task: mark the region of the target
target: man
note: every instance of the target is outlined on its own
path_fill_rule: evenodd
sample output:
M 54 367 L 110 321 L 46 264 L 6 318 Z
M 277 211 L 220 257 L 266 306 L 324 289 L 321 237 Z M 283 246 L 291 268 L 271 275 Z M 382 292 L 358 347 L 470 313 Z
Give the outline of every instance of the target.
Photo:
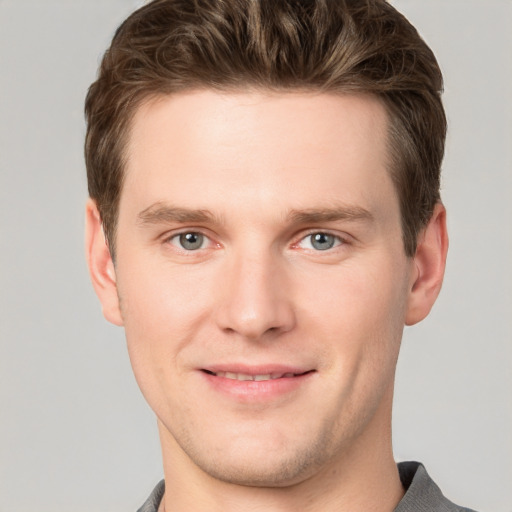
M 137 11 L 119 27 L 85 103 L 88 127 L 85 151 L 89 184 L 86 245 L 91 276 L 107 320 L 125 328 L 131 362 L 141 390 L 157 416 L 163 456 L 165 483 L 159 484 L 140 511 L 319 510 L 323 511 L 464 510 L 448 501 L 418 463 L 395 464 L 391 447 L 391 415 L 394 375 L 403 327 L 421 321 L 429 312 L 441 288 L 448 244 L 444 208 L 439 197 L 439 174 L 447 126 L 441 102 L 442 76 L 433 54 L 406 20 L 383 0 L 309 1 L 285 0 L 231 0 L 225 1 L 154 0 Z

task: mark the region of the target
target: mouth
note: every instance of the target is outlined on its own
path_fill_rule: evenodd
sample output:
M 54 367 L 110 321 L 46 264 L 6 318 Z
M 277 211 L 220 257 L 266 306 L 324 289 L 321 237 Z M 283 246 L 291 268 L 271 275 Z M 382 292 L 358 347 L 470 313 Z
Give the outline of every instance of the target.
M 287 378 L 299 377 L 313 372 L 315 370 L 310 370 L 303 372 L 296 373 L 292 372 L 278 372 L 257 374 L 239 373 L 227 371 L 220 371 L 216 372 L 206 369 L 201 370 L 210 375 L 223 378 L 240 381 L 266 381 Z
M 203 368 L 199 373 L 204 376 L 204 380 L 215 393 L 219 393 L 225 397 L 238 403 L 250 404 L 275 403 L 294 396 L 301 390 L 307 389 L 312 378 L 317 372 L 313 369 L 304 371 L 303 369 L 286 367 L 255 367 L 251 368 L 222 365 L 221 367 L 209 368 Z

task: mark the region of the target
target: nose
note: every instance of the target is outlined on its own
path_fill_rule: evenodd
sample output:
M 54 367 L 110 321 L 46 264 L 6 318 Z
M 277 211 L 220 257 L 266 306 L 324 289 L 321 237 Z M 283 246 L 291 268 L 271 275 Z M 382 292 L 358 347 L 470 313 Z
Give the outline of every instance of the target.
M 294 328 L 296 321 L 293 303 L 292 291 L 282 264 L 269 254 L 259 255 L 241 255 L 233 257 L 224 270 L 219 289 L 216 313 L 216 320 L 219 328 L 228 333 L 235 333 L 244 338 L 257 341 L 273 338 Z

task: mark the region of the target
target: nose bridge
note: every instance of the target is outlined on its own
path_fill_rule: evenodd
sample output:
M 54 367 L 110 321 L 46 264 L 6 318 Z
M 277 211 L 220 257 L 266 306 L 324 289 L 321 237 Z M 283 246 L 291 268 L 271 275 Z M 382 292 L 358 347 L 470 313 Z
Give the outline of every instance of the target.
M 225 331 L 235 332 L 246 338 L 253 339 L 260 339 L 269 333 L 286 332 L 292 328 L 295 320 L 294 316 L 292 298 L 286 291 L 286 275 L 278 255 L 273 253 L 270 248 L 257 248 L 253 247 L 233 251 L 227 261 L 218 308 L 217 319 L 221 328 Z

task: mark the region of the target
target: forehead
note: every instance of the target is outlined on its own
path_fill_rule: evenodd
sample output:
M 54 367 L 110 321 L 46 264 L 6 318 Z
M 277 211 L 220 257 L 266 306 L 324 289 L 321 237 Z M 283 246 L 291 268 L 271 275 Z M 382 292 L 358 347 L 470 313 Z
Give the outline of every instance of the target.
M 276 93 L 264 92 L 221 93 L 207 90 L 201 90 L 159 97 L 143 104 L 135 114 L 128 140 L 126 173 L 121 202 L 128 197 L 142 209 L 154 202 L 180 202 L 179 207 L 210 208 L 212 202 L 227 209 L 228 204 L 218 204 L 229 196 L 231 206 L 247 205 L 264 210 L 277 205 L 296 209 L 318 207 L 320 203 L 355 203 L 366 208 L 377 199 L 389 202 L 395 200 L 387 168 L 387 117 L 385 109 L 379 100 L 371 96 L 297 92 Z

